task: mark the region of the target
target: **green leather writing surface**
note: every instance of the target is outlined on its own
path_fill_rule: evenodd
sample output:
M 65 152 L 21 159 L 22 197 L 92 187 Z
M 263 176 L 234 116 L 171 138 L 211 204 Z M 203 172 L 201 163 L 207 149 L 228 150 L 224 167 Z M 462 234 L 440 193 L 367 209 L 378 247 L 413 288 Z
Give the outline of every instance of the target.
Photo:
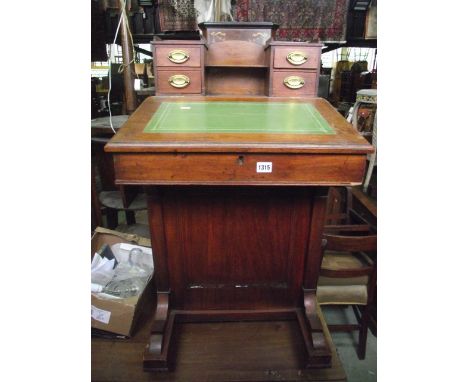
M 163 102 L 143 130 L 147 133 L 251 133 L 282 134 L 336 134 L 333 130 L 313 105 L 307 103 L 267 102 Z

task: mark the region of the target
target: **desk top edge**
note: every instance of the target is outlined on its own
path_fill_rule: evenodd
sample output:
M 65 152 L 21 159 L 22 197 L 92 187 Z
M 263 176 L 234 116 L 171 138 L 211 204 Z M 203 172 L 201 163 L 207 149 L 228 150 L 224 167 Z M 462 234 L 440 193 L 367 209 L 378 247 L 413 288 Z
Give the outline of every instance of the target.
M 365 154 L 373 152 L 373 148 L 325 99 L 306 97 L 289 98 L 282 97 L 248 96 L 239 97 L 227 96 L 174 96 L 170 97 L 154 96 L 146 99 L 105 147 L 105 151 L 114 153 L 137 152 L 241 152 L 275 153 L 346 154 Z M 204 101 L 208 102 L 225 101 L 264 102 L 292 102 L 311 103 L 337 132 L 337 134 L 320 136 L 316 135 L 299 136 L 288 134 L 159 134 L 143 133 L 144 127 L 161 103 L 167 102 L 184 101 Z

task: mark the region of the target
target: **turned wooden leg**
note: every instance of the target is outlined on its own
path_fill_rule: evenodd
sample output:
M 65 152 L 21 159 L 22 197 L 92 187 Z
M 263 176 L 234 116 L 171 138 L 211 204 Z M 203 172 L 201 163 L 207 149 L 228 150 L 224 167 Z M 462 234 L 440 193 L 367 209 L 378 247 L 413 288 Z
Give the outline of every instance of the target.
M 111 229 L 115 229 L 117 227 L 118 223 L 118 211 L 115 209 L 107 207 L 106 210 L 107 228 Z
M 361 360 L 365 359 L 366 351 L 367 336 L 370 316 L 370 310 L 368 305 L 367 304 L 364 308 L 360 318 L 359 342 L 358 345 L 358 358 Z
M 125 213 L 127 225 L 132 225 L 136 224 L 135 212 L 134 211 L 130 211 L 126 210 Z

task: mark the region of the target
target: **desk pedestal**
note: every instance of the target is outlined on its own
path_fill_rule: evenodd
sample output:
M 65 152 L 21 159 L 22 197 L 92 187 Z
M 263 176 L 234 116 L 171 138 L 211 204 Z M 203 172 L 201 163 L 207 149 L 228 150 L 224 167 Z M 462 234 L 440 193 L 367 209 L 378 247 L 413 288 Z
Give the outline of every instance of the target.
M 223 186 L 215 187 L 201 186 L 179 187 L 161 186 L 147 188 L 150 227 L 156 273 L 157 307 L 149 341 L 144 356 L 144 369 L 148 371 L 170 370 L 175 352 L 171 343 L 174 325 L 178 322 L 235 321 L 252 320 L 297 320 L 302 334 L 306 351 L 304 368 L 330 367 L 331 353 L 329 345 L 324 338 L 321 323 L 317 317 L 315 292 L 321 256 L 320 250 L 326 199 L 327 187 L 237 187 Z

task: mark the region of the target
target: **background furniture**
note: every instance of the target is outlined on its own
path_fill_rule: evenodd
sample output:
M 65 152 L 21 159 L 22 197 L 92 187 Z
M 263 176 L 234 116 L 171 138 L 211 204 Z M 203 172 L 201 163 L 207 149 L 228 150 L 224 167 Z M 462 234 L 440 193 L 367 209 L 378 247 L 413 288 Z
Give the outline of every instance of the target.
M 329 231 L 340 227 L 343 225 L 351 226 L 357 231 L 363 231 L 377 232 L 377 205 L 376 201 L 363 192 L 359 186 L 351 187 L 330 187 L 328 195 L 325 231 Z M 376 337 L 377 333 L 377 285 L 375 285 L 372 295 L 372 300 L 368 302 L 370 316 L 369 321 L 369 328 Z
M 365 224 L 370 226 L 375 232 L 377 229 L 377 202 L 363 192 L 359 186 L 354 186 L 352 187 L 330 187 L 328 195 L 326 219 L 326 225 L 347 224 Z
M 368 227 L 348 225 L 327 227 L 323 237 L 323 255 L 317 291 L 317 298 L 320 305 L 352 305 L 358 324 L 332 325 L 328 324 L 329 329 L 343 331 L 359 330 L 358 358 L 365 359 L 367 333 L 370 317 L 370 310 L 369 305 L 372 300 L 376 284 L 376 265 L 377 235 L 371 233 Z M 375 258 L 371 259 L 367 253 L 371 253 Z M 362 306 L 362 310 L 357 309 L 357 305 Z
M 146 195 L 138 187 L 126 186 L 115 186 L 115 179 L 113 159 L 112 155 L 104 152 L 104 146 L 114 134 L 110 126 L 109 117 L 100 117 L 91 121 L 92 166 L 91 182 L 92 188 L 92 231 L 97 226 L 103 226 L 102 211 L 103 208 L 106 219 L 106 227 L 124 232 L 137 234 L 143 237 L 149 237 L 149 229 L 147 224 L 136 224 L 135 212 L 147 209 Z M 112 117 L 113 127 L 117 132 L 128 119 L 128 115 L 118 115 Z M 118 211 L 125 211 L 126 223 L 119 225 L 118 216 Z

